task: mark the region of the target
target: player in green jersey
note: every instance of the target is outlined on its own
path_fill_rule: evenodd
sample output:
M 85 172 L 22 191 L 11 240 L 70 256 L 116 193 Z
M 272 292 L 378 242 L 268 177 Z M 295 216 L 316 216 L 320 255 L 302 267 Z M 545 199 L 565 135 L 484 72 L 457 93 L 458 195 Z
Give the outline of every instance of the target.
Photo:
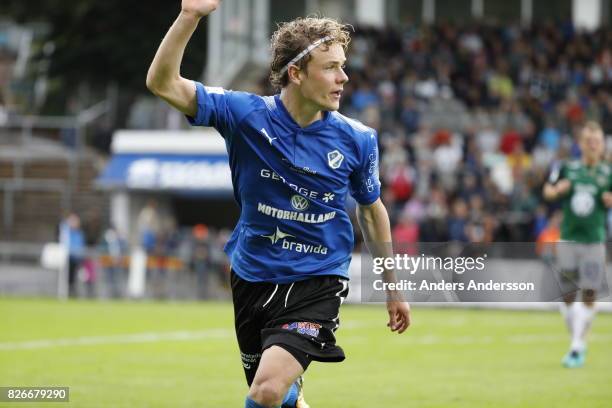
M 561 309 L 571 336 L 570 350 L 563 359 L 563 366 L 570 368 L 581 367 L 584 363 L 586 348 L 586 336 L 595 314 L 595 302 L 597 290 L 601 287 L 605 274 L 605 249 L 606 231 L 605 224 L 607 208 L 612 208 L 612 167 L 603 160 L 604 146 L 604 137 L 602 129 L 598 123 L 589 121 L 580 131 L 579 140 L 581 152 L 581 160 L 567 162 L 552 171 L 543 191 L 544 198 L 548 200 L 562 200 L 563 218 L 561 229 L 561 241 L 557 246 L 557 257 L 560 274 L 560 283 L 564 294 Z M 582 302 L 575 302 L 578 291 L 581 291 Z

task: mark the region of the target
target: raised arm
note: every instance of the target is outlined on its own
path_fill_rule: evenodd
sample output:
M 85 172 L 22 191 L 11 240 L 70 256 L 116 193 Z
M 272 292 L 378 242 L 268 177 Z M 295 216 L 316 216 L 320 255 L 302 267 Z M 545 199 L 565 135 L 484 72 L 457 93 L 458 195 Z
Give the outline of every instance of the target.
M 192 81 L 180 76 L 180 67 L 186 46 L 194 32 L 201 18 L 208 15 L 218 7 L 220 0 L 182 0 L 181 12 L 163 39 L 159 47 L 148 71 L 146 81 L 147 88 L 154 94 L 158 96 L 183 113 L 193 117 L 197 114 L 197 104 L 194 85 Z
M 379 199 L 369 205 L 360 205 L 357 209 L 357 218 L 367 246 L 373 258 L 386 257 L 393 258 L 391 245 L 392 239 L 388 214 L 384 205 L 380 199 Z M 402 333 L 407 329 L 410 324 L 410 309 L 409 304 L 405 302 L 401 293 L 397 291 L 393 291 L 387 290 L 387 308 L 389 315 L 389 321 L 387 325 L 394 331 Z M 385 270 L 382 275 L 383 281 L 388 282 L 396 282 L 395 270 Z

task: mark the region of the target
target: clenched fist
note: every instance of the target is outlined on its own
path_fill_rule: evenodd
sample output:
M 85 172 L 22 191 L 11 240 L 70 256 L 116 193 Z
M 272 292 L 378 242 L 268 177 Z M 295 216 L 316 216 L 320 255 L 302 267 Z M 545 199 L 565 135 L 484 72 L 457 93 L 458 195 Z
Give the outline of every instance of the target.
M 218 7 L 222 0 L 182 0 L 182 12 L 192 15 L 196 17 L 202 17 L 206 16 L 212 12 Z

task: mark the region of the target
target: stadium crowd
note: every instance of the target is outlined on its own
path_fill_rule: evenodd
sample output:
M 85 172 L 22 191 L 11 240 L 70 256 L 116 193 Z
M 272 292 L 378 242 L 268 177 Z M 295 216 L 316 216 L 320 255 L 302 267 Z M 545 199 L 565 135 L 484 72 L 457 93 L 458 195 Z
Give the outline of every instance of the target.
M 553 210 L 541 200 L 541 187 L 554 160 L 579 157 L 575 134 L 580 124 L 589 119 L 600 121 L 608 138 L 608 155 L 612 130 L 612 29 L 601 29 L 592 33 L 576 32 L 570 24 L 549 22 L 528 27 L 479 23 L 460 26 L 442 22 L 431 26 L 377 29 L 357 27 L 347 58 L 347 70 L 350 80 L 345 87 L 341 112 L 358 119 L 379 131 L 381 153 L 380 174 L 384 187 L 383 198 L 391 214 L 395 241 L 446 241 L 477 242 L 510 241 L 534 242 L 544 229 Z

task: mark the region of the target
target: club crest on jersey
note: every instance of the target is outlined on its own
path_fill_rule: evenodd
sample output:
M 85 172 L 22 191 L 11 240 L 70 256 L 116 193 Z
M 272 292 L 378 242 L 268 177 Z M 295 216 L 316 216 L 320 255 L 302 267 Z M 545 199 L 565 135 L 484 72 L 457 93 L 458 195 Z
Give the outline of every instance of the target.
M 570 201 L 570 205 L 572 210 L 577 216 L 584 217 L 590 216 L 595 207 L 595 200 L 593 196 L 587 192 L 583 191 L 579 191 L 574 193 Z
M 344 155 L 337 150 L 333 150 L 333 151 L 327 153 L 328 163 L 329 166 L 333 169 L 338 169 L 343 161 L 344 157 Z
M 308 335 L 313 337 L 317 337 L 319 333 L 320 328 L 322 327 L 320 324 L 308 322 L 294 322 L 288 323 L 283 325 L 282 328 L 287 330 L 294 331 L 301 334 Z
M 309 203 L 307 199 L 300 195 L 293 195 L 291 198 L 291 204 L 294 209 L 298 211 L 302 211 L 306 210 L 309 206 Z

